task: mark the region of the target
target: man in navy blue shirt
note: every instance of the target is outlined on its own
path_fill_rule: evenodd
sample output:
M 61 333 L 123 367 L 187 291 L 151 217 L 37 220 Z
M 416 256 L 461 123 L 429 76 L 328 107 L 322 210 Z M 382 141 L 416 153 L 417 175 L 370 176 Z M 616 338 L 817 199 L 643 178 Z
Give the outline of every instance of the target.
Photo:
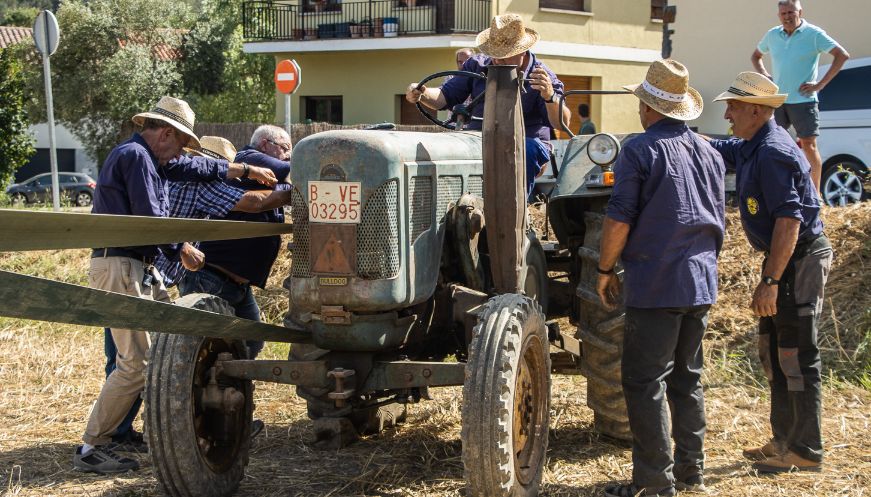
M 165 217 L 168 210 L 165 184 L 167 180 L 203 180 L 250 175 L 267 184 L 275 183 L 274 173 L 264 169 L 212 160 L 177 160 L 184 146 L 198 146 L 199 142 L 193 131 L 195 115 L 186 102 L 170 97 L 163 97 L 152 110 L 134 116 L 133 121 L 142 129 L 109 154 L 100 172 L 95 191 L 93 212 L 100 214 L 118 214 Z M 115 368 L 109 375 L 91 412 L 83 438 L 83 445 L 76 448 L 73 461 L 74 469 L 87 472 L 114 473 L 137 469 L 138 461 L 116 455 L 109 445 L 113 435 L 140 395 L 144 386 L 144 373 L 150 345 L 148 332 L 113 328 L 111 332 L 117 351 Z M 155 257 L 162 253 L 171 258 L 179 260 L 189 269 L 195 271 L 201 268 L 204 262 L 202 253 L 189 244 L 183 244 L 180 249 L 176 245 L 97 248 L 92 251 L 88 286 L 147 299 L 168 301 L 168 295 L 159 274 L 153 267 Z
M 526 170 L 527 192 L 531 192 L 535 177 L 541 173 L 543 165 L 549 161 L 552 149 L 550 145 L 551 130 L 560 123 L 560 111 L 566 124 L 570 121 L 571 113 L 564 105 L 561 111 L 558 98 L 563 92 L 563 84 L 551 70 L 541 62 L 529 50 L 539 39 L 539 34 L 533 30 L 525 27 L 521 17 L 515 14 L 503 14 L 493 18 L 490 28 L 479 33 L 476 39 L 477 49 L 481 54 L 470 57 L 462 66 L 463 71 L 481 73 L 490 65 L 514 65 L 521 69 L 525 92 L 520 96 L 526 139 Z M 452 78 L 439 88 L 419 88 L 415 82 L 407 87 L 406 100 L 412 103 L 419 102 L 432 109 L 450 109 L 469 98 L 473 99 L 485 91 L 486 83 L 483 79 L 457 76 Z M 481 130 L 484 105 L 482 100 L 471 111 L 472 119 L 467 129 Z
M 774 437 L 762 447 L 745 449 L 744 456 L 755 461 L 754 468 L 761 472 L 787 472 L 793 469 L 815 471 L 820 470 L 823 452 L 820 428 L 821 404 L 821 362 L 817 339 L 817 320 L 822 310 L 824 288 L 833 256 L 831 245 L 825 236 L 819 214 L 820 200 L 811 176 L 811 165 L 787 132 L 772 120 L 775 108 L 781 106 L 788 95 L 778 93 L 779 87 L 764 76 L 753 72 L 741 72 L 728 90 L 714 99 L 727 101 L 725 118 L 731 122 L 735 139 L 710 142 L 736 170 L 736 185 L 743 228 L 751 245 L 766 254 L 759 282 L 753 294 L 751 308 L 759 318 L 759 355 L 771 389 L 770 423 Z
M 281 237 L 276 235 L 256 238 L 202 242 L 199 247 L 206 255 L 206 266 L 198 272 L 187 272 L 178 283 L 181 296 L 191 293 L 208 293 L 222 297 L 233 307 L 237 316 L 255 321 L 260 321 L 260 310 L 253 293 L 252 286 L 264 288 L 273 264 L 280 250 Z M 275 189 L 289 189 L 290 185 L 286 184 L 290 171 L 291 140 L 285 130 L 277 126 L 263 125 L 256 129 L 249 144 L 236 154 L 236 161 L 248 163 L 266 168 L 274 172 L 279 182 Z M 279 208 L 257 213 L 243 212 L 229 212 L 223 219 L 243 221 L 284 223 L 283 209 Z M 264 347 L 264 341 L 248 340 L 249 356 L 254 359 Z M 255 183 L 243 181 L 232 181 L 233 185 L 246 189 L 263 188 Z
M 684 123 L 698 117 L 704 108 L 700 94 L 689 86 L 687 69 L 675 60 L 654 61 L 642 84 L 625 87 L 639 98 L 639 116 L 645 132 L 626 143 L 614 167 L 615 183 L 603 226 L 599 265 L 598 293 L 606 308 L 616 309 L 619 284 L 614 270 L 619 257 L 624 267 L 625 323 L 621 376 L 632 435 L 633 474 L 631 483 L 607 486 L 606 495 L 614 497 L 647 496 L 674 496 L 677 490 L 703 490 L 704 436 L 706 428 L 703 391 L 700 381 L 703 365 L 702 342 L 708 311 L 717 297 L 717 258 L 722 245 L 725 221 L 724 183 L 725 167 L 718 153 Z M 671 428 L 667 423 L 671 404 Z M 671 435 L 676 443 L 672 452 Z

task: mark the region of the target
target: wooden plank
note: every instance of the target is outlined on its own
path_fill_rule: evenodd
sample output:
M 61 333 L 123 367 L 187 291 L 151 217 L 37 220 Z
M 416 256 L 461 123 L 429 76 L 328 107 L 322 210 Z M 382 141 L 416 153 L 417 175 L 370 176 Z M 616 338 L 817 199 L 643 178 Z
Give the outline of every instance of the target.
M 518 293 L 520 289 L 520 273 L 522 258 L 522 244 L 526 226 L 525 157 L 525 143 L 523 119 L 516 70 L 514 66 L 499 66 L 493 65 L 488 68 L 483 128 L 483 152 L 485 204 L 484 208 L 487 227 L 487 240 L 490 253 L 491 271 L 497 293 Z
M 312 343 L 311 334 L 303 328 L 295 329 L 218 314 L 86 287 L 3 271 L 0 271 L 0 316 L 90 326 L 122 328 L 188 335 L 237 339 L 262 340 L 279 342 Z
M 0 252 L 80 248 L 121 247 L 162 244 L 189 241 L 204 241 L 259 237 L 292 232 L 292 225 L 288 224 L 194 219 L 166 218 L 77 213 L 0 209 L 0 223 L 6 235 L 0 239 Z

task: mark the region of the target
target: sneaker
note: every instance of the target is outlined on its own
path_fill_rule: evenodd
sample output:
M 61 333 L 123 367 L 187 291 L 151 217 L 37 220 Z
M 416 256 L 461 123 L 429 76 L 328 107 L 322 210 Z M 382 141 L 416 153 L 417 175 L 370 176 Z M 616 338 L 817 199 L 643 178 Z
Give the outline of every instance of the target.
M 143 433 L 133 430 L 122 436 L 118 437 L 113 436 L 111 442 L 107 446 L 110 450 L 119 452 L 148 453 L 148 446 L 144 439 Z
M 779 441 L 773 439 L 764 445 L 764 446 L 752 448 L 747 448 L 743 450 L 742 455 L 747 459 L 754 461 L 759 461 L 773 457 L 779 456 L 786 452 L 785 444 Z
M 91 472 L 101 474 L 120 473 L 139 469 L 139 463 L 135 460 L 120 456 L 106 446 L 102 446 L 97 446 L 85 454 L 82 454 L 82 446 L 78 446 L 74 455 L 73 464 L 74 470 L 85 472 Z
M 604 496 L 609 497 L 675 497 L 677 493 L 674 487 L 665 487 L 658 490 L 639 487 L 634 484 L 612 484 L 606 487 Z
M 806 459 L 791 451 L 787 451 L 786 453 L 757 462 L 753 464 L 753 468 L 762 473 L 783 473 L 793 471 L 805 471 L 820 472 L 822 463 Z
M 704 478 L 702 474 L 695 474 L 675 481 L 675 487 L 677 491 L 692 492 L 705 492 L 706 488 L 704 482 Z
M 250 438 L 254 438 L 261 433 L 265 426 L 263 421 L 259 419 L 252 420 L 252 422 Z

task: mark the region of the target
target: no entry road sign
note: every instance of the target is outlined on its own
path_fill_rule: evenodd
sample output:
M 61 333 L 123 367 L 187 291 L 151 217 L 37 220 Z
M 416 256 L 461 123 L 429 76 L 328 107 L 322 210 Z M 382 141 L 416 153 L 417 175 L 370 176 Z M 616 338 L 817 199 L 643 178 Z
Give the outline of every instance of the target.
M 301 82 L 301 70 L 298 64 L 293 60 L 282 60 L 277 64 L 275 72 L 275 79 L 276 87 L 278 91 L 287 94 L 292 94 L 298 89 Z

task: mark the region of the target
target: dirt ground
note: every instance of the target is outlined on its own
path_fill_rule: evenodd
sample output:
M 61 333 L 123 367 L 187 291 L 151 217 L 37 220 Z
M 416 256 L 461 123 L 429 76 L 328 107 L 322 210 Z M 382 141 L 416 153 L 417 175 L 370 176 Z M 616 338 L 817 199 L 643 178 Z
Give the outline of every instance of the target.
M 871 496 L 871 390 L 828 370 L 824 378 L 823 430 L 827 454 L 822 474 L 797 473 L 775 477 L 756 475 L 740 455 L 741 447 L 764 443 L 769 436 L 767 387 L 762 383 L 757 362 L 749 351 L 752 319 L 739 307 L 759 260 L 740 252 L 741 240 L 728 241 L 720 264 L 728 269 L 720 286 L 729 290 L 712 321 L 716 324 L 706 342 L 707 462 L 707 479 L 710 495 Z M 114 477 L 86 475 L 71 471 L 72 454 L 79 441 L 88 412 L 102 385 L 102 333 L 99 329 L 0 318 L 0 496 L 161 496 L 147 456 L 139 455 L 143 470 Z M 461 388 L 434 389 L 435 399 L 410 407 L 408 423 L 339 451 L 315 449 L 302 402 L 290 387 L 257 383 L 255 415 L 266 422 L 266 430 L 255 441 L 249 467 L 238 496 L 352 496 L 373 495 L 440 496 L 463 495 L 460 426 Z M 600 496 L 606 483 L 631 477 L 631 458 L 627 446 L 602 438 L 592 431 L 592 413 L 585 405 L 585 380 L 581 377 L 555 376 L 552 391 L 550 446 L 541 491 L 546 496 Z M 838 232 L 842 257 L 830 283 L 835 295 L 851 295 L 849 303 L 828 303 L 837 310 L 859 308 L 844 315 L 834 313 L 823 334 L 833 350 L 840 348 L 845 361 L 854 360 L 863 345 L 845 335 L 867 337 L 869 331 L 850 328 L 867 326 L 867 281 L 871 204 L 858 210 L 837 212 L 829 226 Z M 0 255 L 0 268 L 83 284 L 87 266 L 86 251 Z M 279 276 L 261 298 L 267 318 L 274 319 L 287 304 Z M 262 358 L 285 358 L 287 345 L 269 344 Z M 275 270 L 287 273 L 285 259 Z

